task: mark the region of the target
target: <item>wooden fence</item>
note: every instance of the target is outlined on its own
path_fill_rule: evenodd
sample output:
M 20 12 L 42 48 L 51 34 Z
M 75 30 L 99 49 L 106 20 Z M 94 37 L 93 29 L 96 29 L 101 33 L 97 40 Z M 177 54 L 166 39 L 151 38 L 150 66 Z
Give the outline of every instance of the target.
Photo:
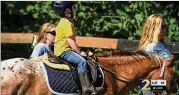
M 92 37 L 85 37 L 77 36 L 76 38 L 78 46 L 81 47 L 88 47 L 99 48 L 112 49 L 129 50 L 134 50 L 136 49 L 138 45 L 138 41 L 136 40 L 117 39 L 106 38 Z M 8 44 L 15 43 L 20 43 L 18 44 L 27 43 L 31 43 L 33 38 L 34 33 L 1 33 L 1 43 L 10 43 Z M 179 54 L 179 42 L 171 42 L 169 43 L 165 43 L 166 48 L 170 50 L 172 53 L 176 53 Z

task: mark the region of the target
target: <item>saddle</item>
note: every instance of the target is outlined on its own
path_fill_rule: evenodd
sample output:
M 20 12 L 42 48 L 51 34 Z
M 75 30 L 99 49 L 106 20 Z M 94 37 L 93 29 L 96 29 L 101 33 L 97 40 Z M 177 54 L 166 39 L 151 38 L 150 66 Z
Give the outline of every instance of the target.
M 43 63 L 42 67 L 43 69 L 46 73 L 45 78 L 46 76 L 47 84 L 48 88 L 50 89 L 52 93 L 57 94 L 57 93 L 61 95 L 63 93 L 72 93 L 72 95 L 74 95 L 74 93 L 80 93 L 81 91 L 80 86 L 80 82 L 78 76 L 77 70 L 77 66 L 72 64 L 71 64 L 65 60 L 60 59 L 53 54 L 53 52 L 49 52 L 47 53 L 41 57 Z M 87 60 L 88 66 L 87 65 L 89 73 L 88 74 L 91 79 L 91 81 L 95 87 L 105 88 L 104 87 L 104 74 L 102 69 L 98 63 L 93 60 L 89 58 L 84 58 Z
M 65 64 L 65 61 L 64 60 L 60 60 L 56 57 L 53 55 L 51 54 L 53 53 L 48 52 L 50 53 L 48 53 L 44 55 L 43 56 L 42 61 L 47 65 L 52 68 L 56 69 L 65 70 L 70 70 L 69 66 Z
M 57 58 L 53 53 L 54 52 L 49 52 L 47 53 L 48 57 L 48 60 L 44 60 L 43 62 L 53 68 L 57 68 L 63 70 L 70 70 L 70 68 L 76 68 L 76 66 L 71 64 L 65 60 Z M 97 71 L 98 73 L 98 68 L 99 64 L 93 60 L 92 60 L 89 58 L 85 57 L 86 61 L 87 59 L 88 69 L 91 73 L 90 72 L 90 76 L 92 79 L 92 83 L 94 83 L 97 79 L 98 74 Z

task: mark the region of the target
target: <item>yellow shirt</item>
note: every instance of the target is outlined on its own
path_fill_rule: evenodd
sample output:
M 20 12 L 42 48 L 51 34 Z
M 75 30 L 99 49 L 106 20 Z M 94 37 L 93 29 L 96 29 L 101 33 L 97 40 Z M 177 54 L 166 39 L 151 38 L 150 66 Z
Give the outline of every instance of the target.
M 67 41 L 67 38 L 73 35 L 76 35 L 73 33 L 75 33 L 74 29 L 74 25 L 68 20 L 64 18 L 61 18 L 60 21 L 57 26 L 56 29 L 55 43 L 54 46 L 54 53 L 56 56 L 60 56 L 64 51 L 72 50 L 71 49 Z

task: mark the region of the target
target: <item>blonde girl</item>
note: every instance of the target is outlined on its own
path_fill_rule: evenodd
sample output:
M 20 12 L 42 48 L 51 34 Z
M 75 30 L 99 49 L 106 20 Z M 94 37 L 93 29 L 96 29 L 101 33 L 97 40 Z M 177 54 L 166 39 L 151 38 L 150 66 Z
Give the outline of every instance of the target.
M 162 56 L 164 59 L 169 60 L 171 56 L 171 54 L 164 46 L 162 42 L 163 42 L 163 39 L 165 35 L 166 30 L 166 26 L 164 21 L 163 19 L 163 15 L 161 14 L 152 14 L 152 15 L 148 17 L 144 25 L 140 41 L 139 42 L 138 50 L 143 50 L 156 53 L 160 56 Z
M 40 31 L 38 35 L 37 44 L 36 44 L 30 57 L 31 58 L 39 57 L 40 56 L 46 53 L 47 52 L 51 51 L 51 47 L 54 43 L 55 30 L 56 26 L 54 24 L 47 23 L 43 24 L 40 28 Z

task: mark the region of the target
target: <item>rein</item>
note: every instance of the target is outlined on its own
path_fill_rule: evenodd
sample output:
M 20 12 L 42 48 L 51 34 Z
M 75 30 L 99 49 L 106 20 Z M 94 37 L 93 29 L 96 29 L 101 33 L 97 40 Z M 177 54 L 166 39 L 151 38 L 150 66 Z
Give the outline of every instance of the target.
M 160 75 L 158 79 L 164 79 L 164 75 L 165 71 L 166 61 L 163 59 L 162 58 L 163 62 L 160 73 Z
M 159 79 L 163 79 L 164 74 L 165 70 L 165 61 L 162 66 L 160 74 Z
M 112 74 L 112 76 L 113 74 L 115 78 L 119 81 L 126 82 L 124 83 L 129 83 L 130 81 L 126 78 L 122 76 L 117 74 L 109 69 L 99 64 L 99 63 L 96 56 L 95 55 L 93 60 L 93 58 L 87 58 L 93 61 L 94 63 L 98 64 L 98 66 L 102 68 L 104 70 Z M 118 78 L 117 76 L 121 76 L 123 78 Z
M 112 71 L 109 69 L 101 65 L 100 66 L 101 68 L 106 71 L 112 74 L 112 76 L 113 74 L 115 78 L 119 81 L 126 82 L 124 83 L 129 83 L 130 81 L 130 80 L 123 76 L 117 74 L 113 71 Z M 165 70 L 165 60 L 164 63 L 162 65 L 160 75 L 158 79 L 163 79 L 164 74 Z M 98 62 L 97 57 L 98 56 L 94 56 L 94 59 L 92 58 L 94 62 L 97 62 Z M 118 76 L 122 77 L 120 78 L 116 77 Z M 96 60 L 97 61 L 95 61 L 95 60 Z
M 106 71 L 112 74 L 112 76 L 113 74 L 115 78 L 119 81 L 126 82 L 124 83 L 129 83 L 130 81 L 126 78 L 120 75 L 122 78 L 118 78 L 117 75 L 119 76 L 119 75 L 109 69 L 105 67 L 100 65 L 101 68 Z

